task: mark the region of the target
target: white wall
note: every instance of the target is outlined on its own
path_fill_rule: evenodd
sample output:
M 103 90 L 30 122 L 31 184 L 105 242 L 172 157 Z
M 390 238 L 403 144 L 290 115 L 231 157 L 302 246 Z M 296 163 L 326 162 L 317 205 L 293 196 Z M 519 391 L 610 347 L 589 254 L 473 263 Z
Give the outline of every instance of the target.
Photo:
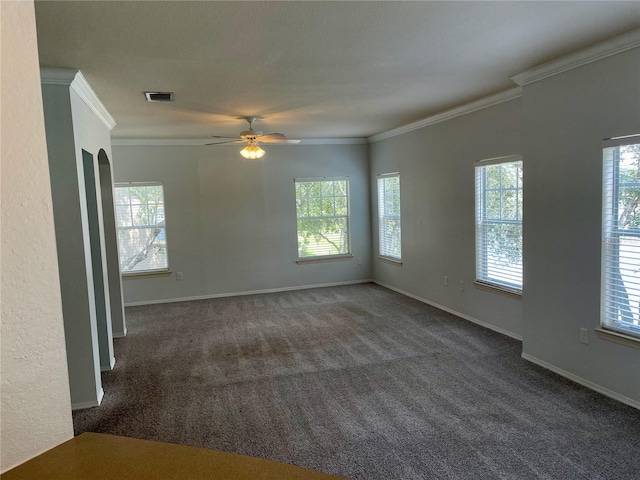
M 517 98 L 500 104 L 371 144 L 371 177 L 370 181 L 373 242 L 373 276 L 378 282 L 479 321 L 497 330 L 518 337 L 522 334 L 522 307 L 521 300 L 474 288 L 475 272 L 475 184 L 474 161 L 512 154 L 521 154 L 523 149 L 521 109 L 521 99 Z M 377 216 L 377 174 L 400 172 L 402 239 L 402 266 L 378 259 Z M 459 281 L 465 281 L 465 291 L 459 291 Z M 444 286 L 443 276 L 448 276 L 449 286 Z
M 369 174 L 366 145 L 316 145 L 269 146 L 261 160 L 246 160 L 239 155 L 239 146 L 114 146 L 114 182 L 161 181 L 164 185 L 169 263 L 173 275 L 148 278 L 126 278 L 123 282 L 125 303 L 150 302 L 172 299 L 365 280 L 370 278 Z M 294 177 L 350 176 L 352 254 L 363 259 L 361 266 L 355 260 L 296 265 L 297 253 Z M 177 281 L 175 274 L 183 271 L 184 280 Z
M 2 121 L 1 239 L 1 357 L 0 366 L 1 386 L 0 471 L 5 471 L 66 440 L 73 437 L 60 290 L 42 106 L 33 2 L 14 2 L 2 1 L 0 5 L 1 31 L 1 87 Z
M 602 188 L 602 140 L 615 136 L 640 133 L 640 48 L 631 50 L 532 84 L 524 87 L 523 107 L 526 138 L 524 185 L 524 258 L 525 292 L 523 301 L 524 313 L 524 355 L 547 364 L 628 399 L 640 401 L 640 350 L 599 339 L 593 329 L 599 326 L 600 300 L 600 272 Z M 589 345 L 579 343 L 580 327 L 589 328 Z
M 98 160 L 99 153 L 102 149 L 107 156 L 111 158 L 111 146 L 110 129 L 103 121 L 78 94 L 75 89 L 70 89 L 70 98 L 73 126 L 73 136 L 79 173 L 85 180 L 85 198 L 80 198 L 80 203 L 88 208 L 88 220 L 93 280 L 101 370 L 110 370 L 115 364 L 111 318 L 111 300 L 102 205 L 100 170 Z M 121 291 L 117 290 L 114 295 L 119 295 Z

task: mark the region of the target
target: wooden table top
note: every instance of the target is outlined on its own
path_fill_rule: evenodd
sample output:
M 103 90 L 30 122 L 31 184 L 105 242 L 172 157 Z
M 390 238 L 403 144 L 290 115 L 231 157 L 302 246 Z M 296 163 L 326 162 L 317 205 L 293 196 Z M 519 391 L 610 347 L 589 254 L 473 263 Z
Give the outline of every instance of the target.
M 1 475 L 1 480 L 76 479 L 98 480 L 133 479 L 140 480 L 153 479 L 171 479 L 278 480 L 345 480 L 340 477 L 282 463 L 241 455 L 187 446 L 94 433 L 85 433 L 55 447 Z

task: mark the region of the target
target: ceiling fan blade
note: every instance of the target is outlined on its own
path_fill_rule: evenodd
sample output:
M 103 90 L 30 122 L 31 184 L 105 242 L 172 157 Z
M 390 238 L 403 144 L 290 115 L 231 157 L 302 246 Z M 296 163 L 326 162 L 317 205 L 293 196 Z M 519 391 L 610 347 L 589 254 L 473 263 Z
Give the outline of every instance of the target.
M 267 143 L 278 144 L 276 143 L 285 144 L 293 144 L 300 143 L 300 139 L 289 139 L 284 135 L 280 133 L 269 133 L 271 134 L 266 134 L 258 137 L 258 141 L 263 143 Z
M 277 138 L 272 138 L 268 137 L 266 138 L 262 137 L 259 137 L 258 140 L 259 143 L 270 144 L 296 144 L 301 142 L 301 140 L 299 139 Z
M 241 138 L 215 135 L 211 137 L 214 141 L 205 145 L 215 145 L 242 144 L 249 143 L 254 141 L 258 143 L 267 144 L 296 144 L 302 141 L 299 139 L 288 139 L 284 134 L 275 132 L 262 135 L 260 131 L 254 131 L 252 128 L 253 121 L 255 121 L 255 117 L 248 117 L 244 118 L 249 122 L 250 129 L 241 133 Z
M 266 139 L 264 138 L 279 139 L 286 139 L 286 137 L 284 134 L 278 133 L 267 133 L 269 134 L 264 134 L 259 136 L 258 139 L 261 140 Z
M 243 144 L 247 142 L 245 140 L 237 139 L 232 139 L 230 140 L 222 141 L 218 142 L 214 142 L 205 144 L 205 146 L 214 145 L 222 145 L 239 144 Z M 223 138 L 229 138 L 227 137 L 220 137 Z

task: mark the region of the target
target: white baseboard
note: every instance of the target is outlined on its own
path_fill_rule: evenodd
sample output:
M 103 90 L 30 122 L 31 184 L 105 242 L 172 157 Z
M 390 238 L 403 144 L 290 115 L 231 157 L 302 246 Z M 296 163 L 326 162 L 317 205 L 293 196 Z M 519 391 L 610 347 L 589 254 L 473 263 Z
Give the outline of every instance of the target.
M 566 378 L 597 392 L 640 410 L 640 401 L 624 396 L 606 388 L 569 372 L 528 354 L 522 353 L 522 358 L 544 368 L 554 372 Z M 498 332 L 520 341 L 522 341 L 522 336 L 487 323 L 440 305 L 394 287 L 374 280 L 374 283 L 407 296 L 445 311 L 482 326 Z
M 112 338 L 121 338 L 126 337 L 127 333 L 127 330 L 125 326 L 124 332 L 120 332 L 116 333 L 113 334 Z
M 427 304 L 462 318 L 469 321 L 517 340 L 522 341 L 522 336 L 510 331 L 477 319 L 436 303 L 397 288 L 375 280 L 373 282 L 381 286 L 389 289 L 406 296 L 410 297 Z
M 110 358 L 110 362 L 109 366 L 105 366 L 101 367 L 101 370 L 102 372 L 114 370 L 113 369 L 116 363 L 116 361 L 115 357 Z
M 613 399 L 640 410 L 640 401 L 624 396 L 595 383 L 578 376 L 529 354 L 523 352 L 521 356 L 524 359 L 551 371 L 579 384 Z
M 184 297 L 165 299 L 125 303 L 125 307 L 169 303 L 218 298 L 250 295 L 281 292 L 299 290 L 328 287 L 375 282 L 371 279 L 356 280 L 340 282 L 336 282 L 321 284 L 286 287 L 248 291 L 226 293 L 197 296 Z
M 71 404 L 72 410 L 77 410 L 89 408 L 96 407 L 100 405 L 104 396 L 104 389 L 100 388 L 97 399 L 93 401 L 84 402 L 76 403 Z
M 376 280 L 372 279 L 362 279 L 353 281 L 339 282 L 268 289 L 197 296 L 138 302 L 125 303 L 125 306 L 136 306 L 208 299 L 269 293 L 346 285 L 366 283 L 374 283 L 391 290 L 442 310 L 479 325 L 517 340 L 522 341 L 522 336 L 515 333 L 480 320 L 431 301 Z M 522 358 L 533 363 L 556 373 L 583 386 L 635 408 L 640 410 L 640 401 L 624 396 L 553 365 L 528 354 L 522 353 Z M 72 405 L 73 410 L 98 406 L 101 402 L 104 393 L 101 389 L 98 401 Z

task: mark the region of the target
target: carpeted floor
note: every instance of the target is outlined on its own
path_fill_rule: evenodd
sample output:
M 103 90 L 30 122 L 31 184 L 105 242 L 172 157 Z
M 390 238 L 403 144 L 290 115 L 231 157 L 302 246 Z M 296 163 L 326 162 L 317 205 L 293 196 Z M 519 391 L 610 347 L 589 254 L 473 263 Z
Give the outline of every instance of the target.
M 116 368 L 102 376 L 106 396 L 101 407 L 74 412 L 75 433 L 90 431 L 171 442 L 239 453 L 276 460 L 357 479 L 640 479 L 640 412 L 573 383 L 521 359 L 521 343 L 374 284 L 356 285 L 127 308 L 128 337 L 115 340 Z

